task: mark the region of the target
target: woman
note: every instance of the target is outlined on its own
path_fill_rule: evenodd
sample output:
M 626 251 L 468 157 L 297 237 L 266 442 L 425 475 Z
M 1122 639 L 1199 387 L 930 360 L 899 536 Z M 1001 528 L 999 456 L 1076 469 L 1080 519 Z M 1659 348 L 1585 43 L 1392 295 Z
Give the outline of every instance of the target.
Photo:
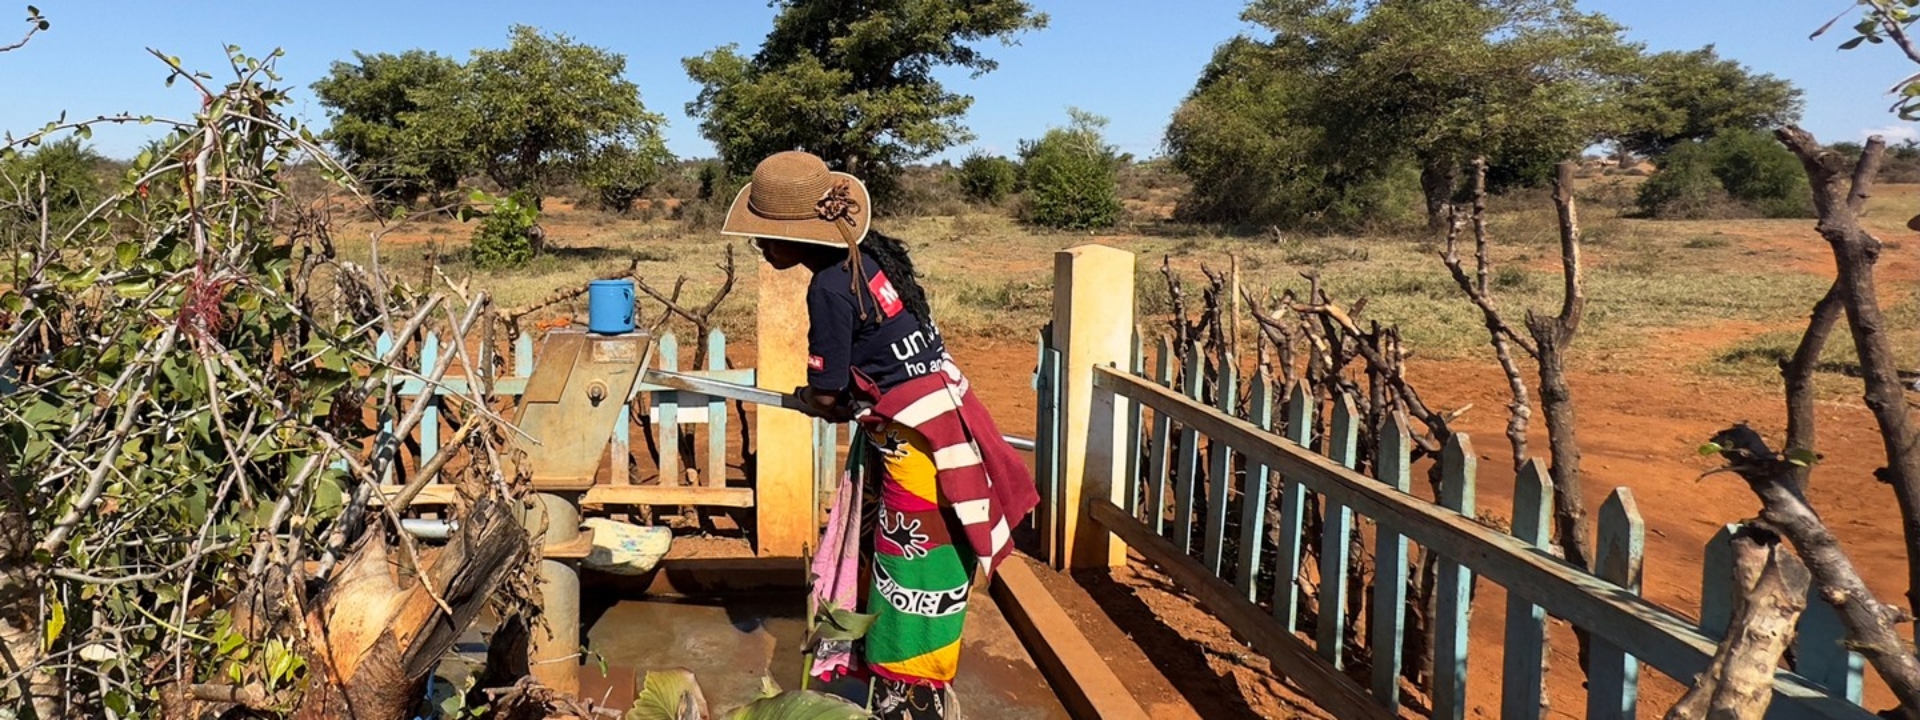
M 796 391 L 815 416 L 861 424 L 850 454 L 850 473 L 862 474 L 867 457 L 879 478 L 879 504 L 872 522 L 866 632 L 844 631 L 815 646 L 812 678 L 871 677 L 870 706 L 880 718 L 957 718 L 950 686 L 956 673 L 961 633 L 976 567 L 987 576 L 1010 551 L 1009 530 L 1039 503 L 1036 490 L 1021 457 L 1006 443 L 944 347 L 906 248 L 900 241 L 870 229 L 871 207 L 865 185 L 849 174 L 831 172 L 817 156 L 793 150 L 763 159 L 731 206 L 721 233 L 749 238 L 775 269 L 803 266 L 813 273 L 806 298 L 809 320 L 808 384 Z M 815 564 L 817 619 L 836 625 L 853 615 L 855 542 L 863 485 L 851 479 L 842 482 Z

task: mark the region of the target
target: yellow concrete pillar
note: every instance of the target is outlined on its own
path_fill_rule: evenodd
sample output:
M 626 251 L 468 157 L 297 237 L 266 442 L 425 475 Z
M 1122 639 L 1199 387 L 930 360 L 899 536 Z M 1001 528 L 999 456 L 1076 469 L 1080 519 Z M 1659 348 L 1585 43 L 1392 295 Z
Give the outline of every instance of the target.
M 1052 528 L 1045 528 L 1050 562 L 1058 569 L 1114 567 L 1125 563 L 1125 546 L 1085 515 L 1086 497 L 1108 499 L 1123 506 L 1124 441 L 1125 417 L 1131 406 L 1124 398 L 1095 398 L 1092 382 L 1094 366 L 1129 367 L 1134 327 L 1135 259 L 1133 253 L 1101 245 L 1083 245 L 1056 253 L 1054 284 L 1053 343 L 1060 350 L 1064 391 L 1061 449 L 1063 465 L 1056 497 L 1042 499 L 1052 505 Z
M 757 476 L 755 501 L 757 554 L 761 557 L 798 558 L 816 539 L 814 488 L 813 419 L 795 411 L 763 405 L 756 408 L 755 434 Z M 806 383 L 808 317 L 805 306 L 805 294 L 810 275 L 804 266 L 778 272 L 762 261 L 758 273 L 757 345 L 756 376 L 758 387 L 787 393 Z

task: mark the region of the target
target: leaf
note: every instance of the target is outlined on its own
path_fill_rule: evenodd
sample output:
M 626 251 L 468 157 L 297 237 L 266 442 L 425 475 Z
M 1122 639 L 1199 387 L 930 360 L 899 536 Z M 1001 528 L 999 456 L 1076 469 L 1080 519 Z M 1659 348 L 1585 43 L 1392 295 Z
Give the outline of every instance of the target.
M 776 696 L 757 700 L 743 707 L 735 709 L 722 716 L 721 720 L 863 720 L 872 716 L 867 710 L 841 697 L 810 690 L 784 692 Z
M 1786 455 L 1788 462 L 1801 467 L 1810 467 L 1818 462 L 1820 458 L 1816 453 L 1809 449 L 1803 448 L 1795 448 L 1787 452 Z
M 1700 456 L 1709 456 L 1719 454 L 1724 452 L 1725 448 L 1714 442 L 1708 442 L 1699 447 L 1697 451 Z
M 683 668 L 648 671 L 644 679 L 643 688 L 625 716 L 625 720 L 708 720 L 709 714 L 704 697 L 692 672 Z
M 822 621 L 814 630 L 815 637 L 834 640 L 856 640 L 863 637 L 878 615 L 857 613 L 844 609 L 835 609 L 823 614 Z
M 130 265 L 137 259 L 139 247 L 131 241 L 122 241 L 116 245 L 115 251 L 118 262 L 123 265 Z
M 51 651 L 55 641 L 63 630 L 66 623 L 66 617 L 63 603 L 56 601 L 49 602 L 50 610 L 50 616 L 45 629 L 44 650 Z
M 1859 36 L 1845 42 L 1839 46 L 1839 50 L 1851 50 L 1856 48 L 1866 40 L 1866 36 Z

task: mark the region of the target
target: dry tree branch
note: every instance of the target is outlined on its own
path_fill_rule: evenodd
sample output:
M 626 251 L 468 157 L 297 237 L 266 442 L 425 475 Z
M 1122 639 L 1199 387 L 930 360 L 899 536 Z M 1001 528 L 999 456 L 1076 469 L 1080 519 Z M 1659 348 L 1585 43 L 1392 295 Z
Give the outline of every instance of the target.
M 1862 579 L 1838 541 L 1794 486 L 1794 469 L 1808 461 L 1772 451 L 1758 433 L 1743 422 L 1718 432 L 1713 439 L 1729 469 L 1746 481 L 1763 505 L 1759 519 L 1788 539 L 1811 572 L 1820 596 L 1837 610 L 1848 633 L 1850 647 L 1862 653 L 1899 698 L 1904 716 L 1920 719 L 1920 662 L 1897 628 L 1913 619 L 1906 611 L 1878 600 Z
M 1886 148 L 1881 136 L 1870 137 L 1858 162 L 1849 170 L 1840 156 L 1821 146 L 1810 134 L 1794 125 L 1776 130 L 1776 137 L 1801 160 L 1810 182 L 1819 219 L 1815 228 L 1830 247 L 1837 266 L 1834 286 L 1849 325 L 1862 373 L 1865 403 L 1876 419 L 1886 457 L 1883 479 L 1891 484 L 1900 507 L 1908 572 L 1907 606 L 1920 608 L 1920 438 L 1906 403 L 1906 387 L 1900 382 L 1889 324 L 1878 298 L 1874 269 L 1883 248 L 1880 240 L 1860 226 L 1860 215 L 1872 190 L 1872 179 Z
M 1751 524 L 1733 535 L 1735 606 L 1729 627 L 1707 670 L 1665 716 L 1669 720 L 1696 720 L 1704 718 L 1762 718 L 1771 702 L 1777 666 L 1795 635 L 1797 621 L 1806 607 L 1811 575 L 1801 560 L 1781 548 L 1779 535 Z

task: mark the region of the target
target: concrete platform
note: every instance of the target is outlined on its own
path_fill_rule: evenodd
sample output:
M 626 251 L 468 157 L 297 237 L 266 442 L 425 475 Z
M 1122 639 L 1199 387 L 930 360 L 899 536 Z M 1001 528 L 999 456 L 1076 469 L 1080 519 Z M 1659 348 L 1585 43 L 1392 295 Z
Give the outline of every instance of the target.
M 724 602 L 669 598 L 617 601 L 588 620 L 587 648 L 607 662 L 608 676 L 599 678 L 598 662 L 590 660 L 583 670 L 583 693 L 622 711 L 630 704 L 636 676 L 648 670 L 683 667 L 694 672 L 715 714 L 752 701 L 759 693 L 763 676 L 773 678 L 782 688 L 797 688 L 801 682 L 804 599 L 796 595 L 727 598 Z M 1008 720 L 1067 720 L 1067 713 L 987 593 L 979 591 L 970 607 L 956 689 L 962 710 L 969 718 L 1002 718 Z M 600 608 L 582 608 L 590 614 Z

